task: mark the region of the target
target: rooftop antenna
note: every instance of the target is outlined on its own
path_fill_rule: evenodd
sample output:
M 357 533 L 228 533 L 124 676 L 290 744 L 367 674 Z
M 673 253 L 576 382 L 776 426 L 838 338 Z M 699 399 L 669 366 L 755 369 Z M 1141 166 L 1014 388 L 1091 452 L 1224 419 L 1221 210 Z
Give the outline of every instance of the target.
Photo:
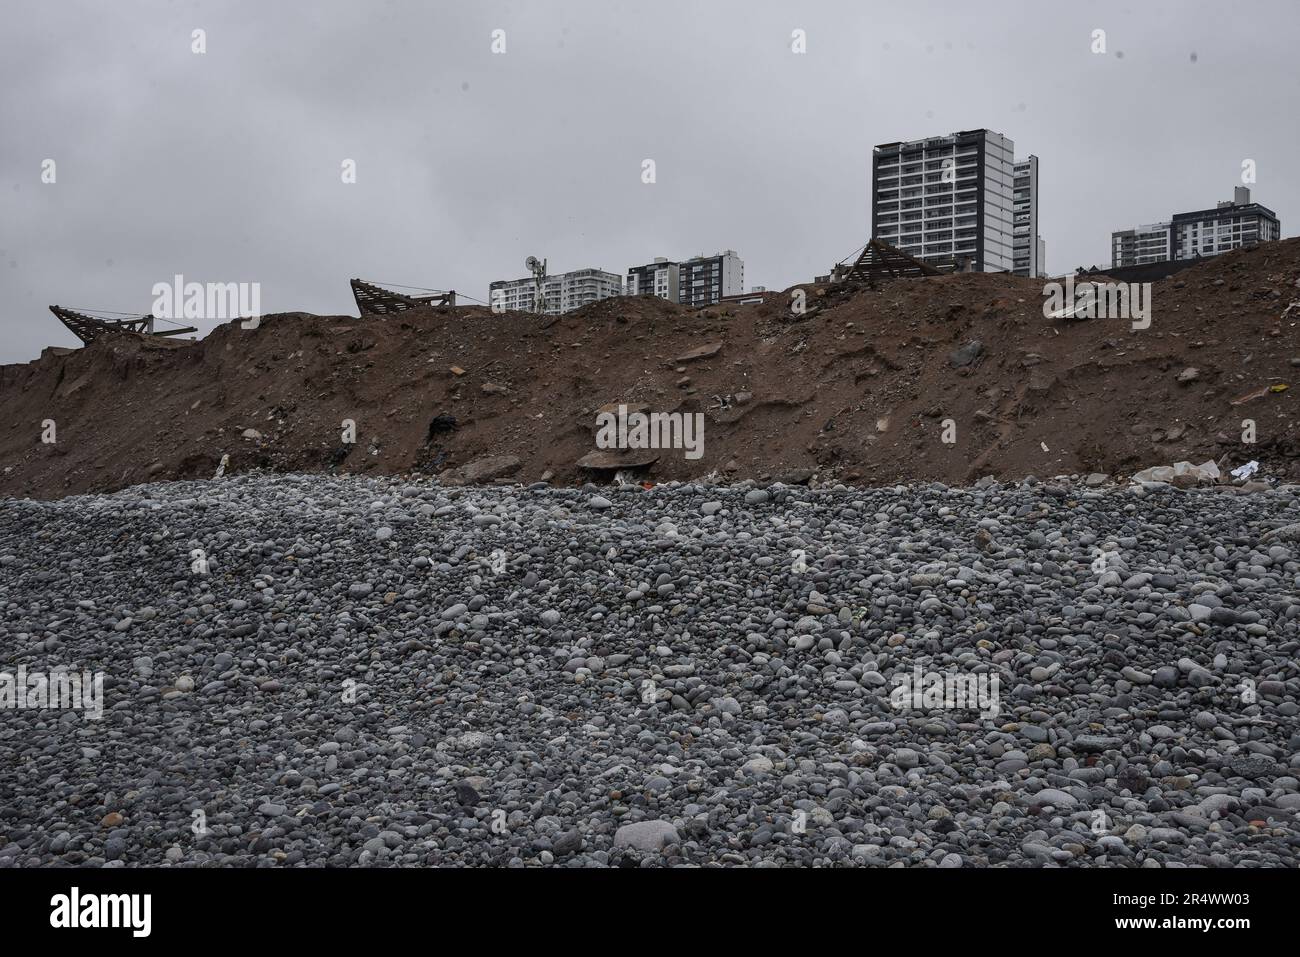
M 534 313 L 539 314 L 545 313 L 545 300 L 544 283 L 547 272 L 547 260 L 539 260 L 533 256 L 529 256 L 526 261 L 526 265 L 533 275 L 534 283 Z

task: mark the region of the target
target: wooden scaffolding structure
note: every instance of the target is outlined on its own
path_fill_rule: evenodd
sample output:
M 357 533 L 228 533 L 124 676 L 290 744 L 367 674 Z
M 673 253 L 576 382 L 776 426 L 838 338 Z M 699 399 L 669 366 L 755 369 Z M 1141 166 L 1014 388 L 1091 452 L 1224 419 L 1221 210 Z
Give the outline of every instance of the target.
M 454 290 L 442 292 L 430 291 L 422 295 L 409 295 L 384 288 L 378 285 L 355 278 L 349 281 L 360 315 L 387 315 L 421 307 L 454 307 L 456 303 L 456 295 Z

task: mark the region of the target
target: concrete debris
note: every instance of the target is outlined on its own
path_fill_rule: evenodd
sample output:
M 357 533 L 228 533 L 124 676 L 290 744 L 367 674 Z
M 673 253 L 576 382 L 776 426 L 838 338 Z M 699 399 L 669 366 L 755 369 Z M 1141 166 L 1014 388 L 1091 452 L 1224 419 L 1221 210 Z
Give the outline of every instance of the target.
M 495 455 L 482 457 L 458 468 L 449 469 L 441 474 L 441 481 L 447 485 L 458 485 L 479 484 L 511 475 L 518 471 L 522 463 L 519 458 L 509 455 Z
M 659 450 L 649 449 L 628 449 L 624 450 L 612 449 L 599 449 L 588 452 L 574 463 L 581 469 L 603 471 L 641 468 L 657 462 L 661 454 Z
M 1222 476 L 1215 461 L 1208 461 L 1198 466 L 1183 460 L 1171 466 L 1158 466 L 1149 468 L 1134 474 L 1130 480 L 1135 483 L 1160 483 L 1180 485 L 1211 483 L 1217 482 Z
M 689 351 L 672 360 L 675 363 L 682 363 L 710 357 L 714 356 L 722 349 L 722 342 L 716 342 L 710 343 Z

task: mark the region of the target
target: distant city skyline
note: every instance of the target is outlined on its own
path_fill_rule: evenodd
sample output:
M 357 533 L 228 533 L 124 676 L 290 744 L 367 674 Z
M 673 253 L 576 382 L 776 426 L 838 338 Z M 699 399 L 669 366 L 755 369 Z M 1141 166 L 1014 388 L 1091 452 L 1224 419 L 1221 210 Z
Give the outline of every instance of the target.
M 548 258 L 554 269 L 602 268 L 618 274 L 653 259 L 735 248 L 745 259 L 746 284 L 781 289 L 826 273 L 870 238 L 872 146 L 971 129 L 995 129 L 1040 159 L 1038 223 L 1051 276 L 1110 261 L 1112 232 L 1231 197 L 1247 160 L 1255 165 L 1252 199 L 1276 212 L 1287 237 L 1299 218 L 1300 84 L 1291 47 L 1300 30 L 1300 7 L 1284 0 L 1065 3 L 993 2 L 977 7 L 925 0 L 903 5 L 662 0 L 652 18 L 627 5 L 581 0 L 541 4 L 396 2 L 373 6 L 326 0 L 311 4 L 195 3 L 10 0 L 0 55 L 0 363 L 28 361 L 45 346 L 78 344 L 47 310 L 49 304 L 148 313 L 153 285 L 180 274 L 203 283 L 260 283 L 262 310 L 354 314 L 349 277 L 456 290 L 482 300 L 491 280 L 519 274 L 526 255 Z

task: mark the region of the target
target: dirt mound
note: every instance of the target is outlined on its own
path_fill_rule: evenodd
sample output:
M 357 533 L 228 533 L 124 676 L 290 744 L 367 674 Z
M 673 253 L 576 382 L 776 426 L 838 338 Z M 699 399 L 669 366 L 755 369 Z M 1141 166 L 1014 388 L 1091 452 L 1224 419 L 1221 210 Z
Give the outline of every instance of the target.
M 322 317 L 299 313 L 266 316 L 256 331 L 231 322 L 189 347 L 125 334 L 64 355 L 50 349 L 33 363 L 0 367 L 0 494 L 49 497 L 165 479 L 211 476 L 228 455 L 227 469 L 440 473 L 483 480 L 576 482 L 609 475 L 576 465 L 595 448 L 596 411 L 619 403 L 705 415 L 703 456 L 689 461 L 680 449 L 664 449 L 645 470 L 651 482 L 703 476 L 876 484 L 916 479 L 964 483 L 988 474 L 1003 478 L 1090 472 L 1123 473 L 1180 460 L 1261 461 L 1265 476 L 1300 479 L 1300 438 L 1296 431 L 1296 389 L 1275 390 L 1300 375 L 1299 309 L 1300 239 L 1227 254 L 1152 285 L 1150 327 L 1136 330 L 1124 319 L 1050 320 L 1043 317 L 1043 282 L 1003 275 L 968 274 L 881 283 L 877 288 L 802 287 L 808 309 L 791 313 L 792 289 L 757 304 L 686 308 L 650 298 L 605 300 L 558 318 L 491 312 L 481 307 L 415 310 L 388 317 Z M 54 420 L 57 442 L 42 444 L 43 421 Z M 1254 422 L 1255 443 L 1243 443 L 1244 420 Z

